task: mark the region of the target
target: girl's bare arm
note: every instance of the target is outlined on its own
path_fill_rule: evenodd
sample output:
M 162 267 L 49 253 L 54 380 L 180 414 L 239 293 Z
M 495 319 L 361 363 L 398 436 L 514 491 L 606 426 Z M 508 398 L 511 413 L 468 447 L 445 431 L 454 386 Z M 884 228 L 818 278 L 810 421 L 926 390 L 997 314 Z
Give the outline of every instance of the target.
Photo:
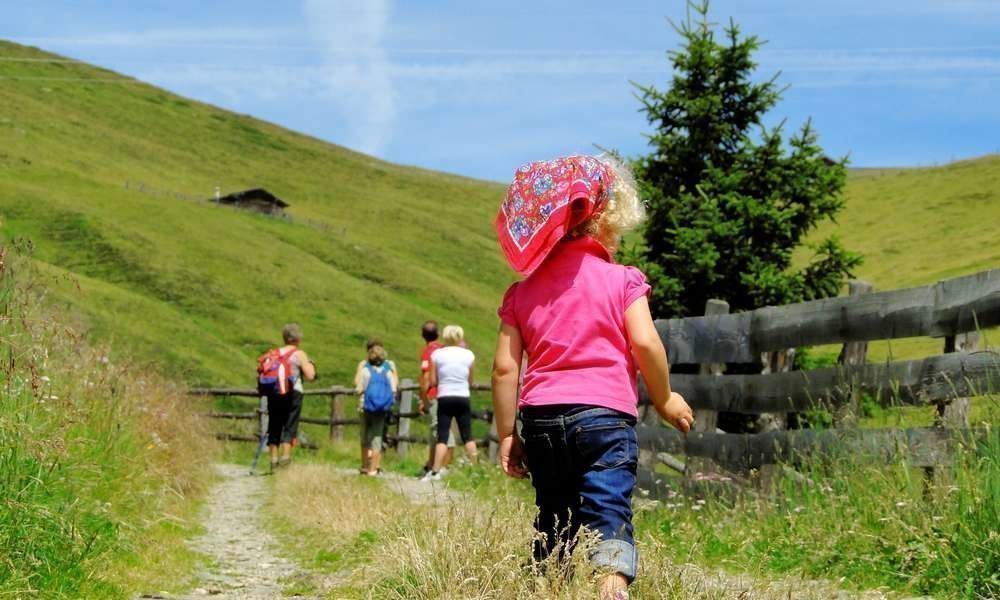
M 683 432 L 688 432 L 694 421 L 691 409 L 680 395 L 671 391 L 669 380 L 669 367 L 665 350 L 653 322 L 646 297 L 641 297 L 631 304 L 625 312 L 625 324 L 635 358 L 648 390 L 652 403 L 661 417 Z
M 523 343 L 519 331 L 511 325 L 503 323 L 499 332 L 492 373 L 492 388 L 494 415 L 500 447 L 499 451 L 501 467 L 509 475 L 516 478 L 522 478 L 528 473 L 524 463 L 524 456 L 519 439 L 515 431 L 517 392 L 523 348 Z

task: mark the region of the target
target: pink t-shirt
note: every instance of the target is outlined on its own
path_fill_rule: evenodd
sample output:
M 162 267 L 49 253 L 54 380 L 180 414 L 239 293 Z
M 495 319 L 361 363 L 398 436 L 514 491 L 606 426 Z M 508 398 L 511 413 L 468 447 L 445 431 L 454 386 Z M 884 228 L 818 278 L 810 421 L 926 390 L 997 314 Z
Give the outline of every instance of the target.
M 519 330 L 528 359 L 521 392 L 519 407 L 561 404 L 585 404 L 610 408 L 636 416 L 637 390 L 636 371 L 625 327 L 624 312 L 635 300 L 651 292 L 642 271 L 614 263 L 606 249 L 591 237 L 562 241 L 530 276 L 508 288 L 498 312 L 501 320 Z

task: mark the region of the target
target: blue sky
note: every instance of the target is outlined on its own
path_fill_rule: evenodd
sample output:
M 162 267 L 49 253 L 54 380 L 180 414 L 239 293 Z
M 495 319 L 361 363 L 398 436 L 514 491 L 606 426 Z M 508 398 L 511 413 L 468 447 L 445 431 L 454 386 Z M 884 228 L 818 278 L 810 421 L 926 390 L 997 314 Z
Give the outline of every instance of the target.
M 115 69 L 190 97 L 255 116 L 396 162 L 502 181 L 522 162 L 573 152 L 591 152 L 596 144 L 632 155 L 644 152 L 648 128 L 629 81 L 665 86 L 671 76 L 664 52 L 677 47 L 678 39 L 666 18 L 683 19 L 684 0 L 599 2 L 593 1 L 480 2 L 428 0 L 172 1 L 4 2 L 0 36 Z M 714 0 L 712 18 L 724 22 L 732 16 L 746 31 L 769 41 L 758 55 L 761 79 L 781 70 L 780 82 L 791 86 L 770 120 L 786 119 L 793 128 L 811 116 L 830 155 L 850 154 L 854 166 L 928 165 L 1000 151 L 1000 0 L 840 0 L 833 2 L 778 0 Z

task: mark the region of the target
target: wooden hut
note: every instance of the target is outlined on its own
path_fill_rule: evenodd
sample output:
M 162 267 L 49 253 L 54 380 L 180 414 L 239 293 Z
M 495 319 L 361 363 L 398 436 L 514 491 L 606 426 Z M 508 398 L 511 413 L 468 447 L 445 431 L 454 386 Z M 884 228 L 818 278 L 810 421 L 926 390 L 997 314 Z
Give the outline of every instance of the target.
M 273 216 L 283 216 L 288 204 L 263 188 L 254 188 L 217 197 L 215 201 L 220 203 Z

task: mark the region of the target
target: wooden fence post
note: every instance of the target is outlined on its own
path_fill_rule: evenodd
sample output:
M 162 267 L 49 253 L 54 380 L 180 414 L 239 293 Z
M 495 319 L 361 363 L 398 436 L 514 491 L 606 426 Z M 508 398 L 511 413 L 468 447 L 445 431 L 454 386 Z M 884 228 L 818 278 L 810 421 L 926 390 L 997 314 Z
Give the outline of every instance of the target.
M 340 441 L 343 437 L 343 425 L 335 423 L 342 419 L 344 415 L 343 402 L 344 398 L 340 394 L 332 393 L 330 397 L 330 417 L 331 421 L 329 433 L 329 437 L 331 441 Z
M 404 388 L 400 396 L 399 411 L 401 415 L 399 418 L 397 432 L 397 454 L 402 456 L 407 454 L 409 450 L 409 443 L 406 438 L 409 438 L 411 421 L 410 417 L 402 415 L 412 411 L 413 399 L 413 391 L 411 388 L 414 382 L 410 379 L 406 378 L 401 381 L 401 388 Z
M 857 425 L 860 414 L 861 393 L 859 384 L 852 373 L 851 387 L 845 402 L 837 407 L 834 412 L 833 419 L 835 427 L 853 427 Z M 856 342 L 848 342 L 843 345 L 838 361 L 849 373 L 854 370 L 851 368 L 865 365 L 868 344 L 865 340 Z M 855 296 L 872 292 L 874 287 L 871 283 L 860 280 L 851 280 L 849 284 L 849 296 Z
M 686 457 L 685 464 L 685 475 L 687 479 L 696 478 L 704 474 L 718 471 L 717 465 L 710 459 L 690 457 Z M 696 409 L 693 411 L 695 420 L 692 430 L 698 432 L 715 432 L 716 428 L 718 415 L 716 411 L 705 409 Z M 709 299 L 706 303 L 704 314 L 710 316 L 727 314 L 731 311 L 729 304 L 725 301 L 717 299 Z M 712 363 L 706 363 L 699 366 L 700 374 L 721 376 L 724 369 L 724 364 Z
M 969 398 L 958 397 L 936 403 L 937 412 L 936 425 L 949 428 L 969 428 L 969 409 L 970 405 Z M 945 337 L 944 353 L 961 352 L 975 352 L 978 348 L 979 332 L 969 332 Z
M 764 367 L 761 374 L 781 373 L 790 371 L 794 360 L 795 348 L 763 353 Z M 777 412 L 775 413 L 761 413 L 758 418 L 759 433 L 787 430 L 788 412 Z M 761 489 L 769 493 L 773 490 L 783 472 L 782 465 L 774 464 L 763 464 L 758 470 L 758 484 Z
M 259 405 L 257 409 L 258 423 L 258 432 L 259 440 L 263 440 L 264 436 L 268 435 L 269 423 L 268 407 L 267 400 L 267 396 L 261 395 L 259 401 Z
M 969 412 L 970 402 L 968 397 L 956 397 L 947 399 L 942 399 L 935 402 L 936 413 L 935 422 L 936 427 L 955 429 L 969 428 Z M 956 352 L 975 352 L 978 348 L 979 332 L 967 332 L 945 337 L 944 350 L 945 354 Z M 924 467 L 925 481 L 925 492 L 929 492 L 934 483 L 941 484 L 947 481 L 948 477 L 946 467 Z

